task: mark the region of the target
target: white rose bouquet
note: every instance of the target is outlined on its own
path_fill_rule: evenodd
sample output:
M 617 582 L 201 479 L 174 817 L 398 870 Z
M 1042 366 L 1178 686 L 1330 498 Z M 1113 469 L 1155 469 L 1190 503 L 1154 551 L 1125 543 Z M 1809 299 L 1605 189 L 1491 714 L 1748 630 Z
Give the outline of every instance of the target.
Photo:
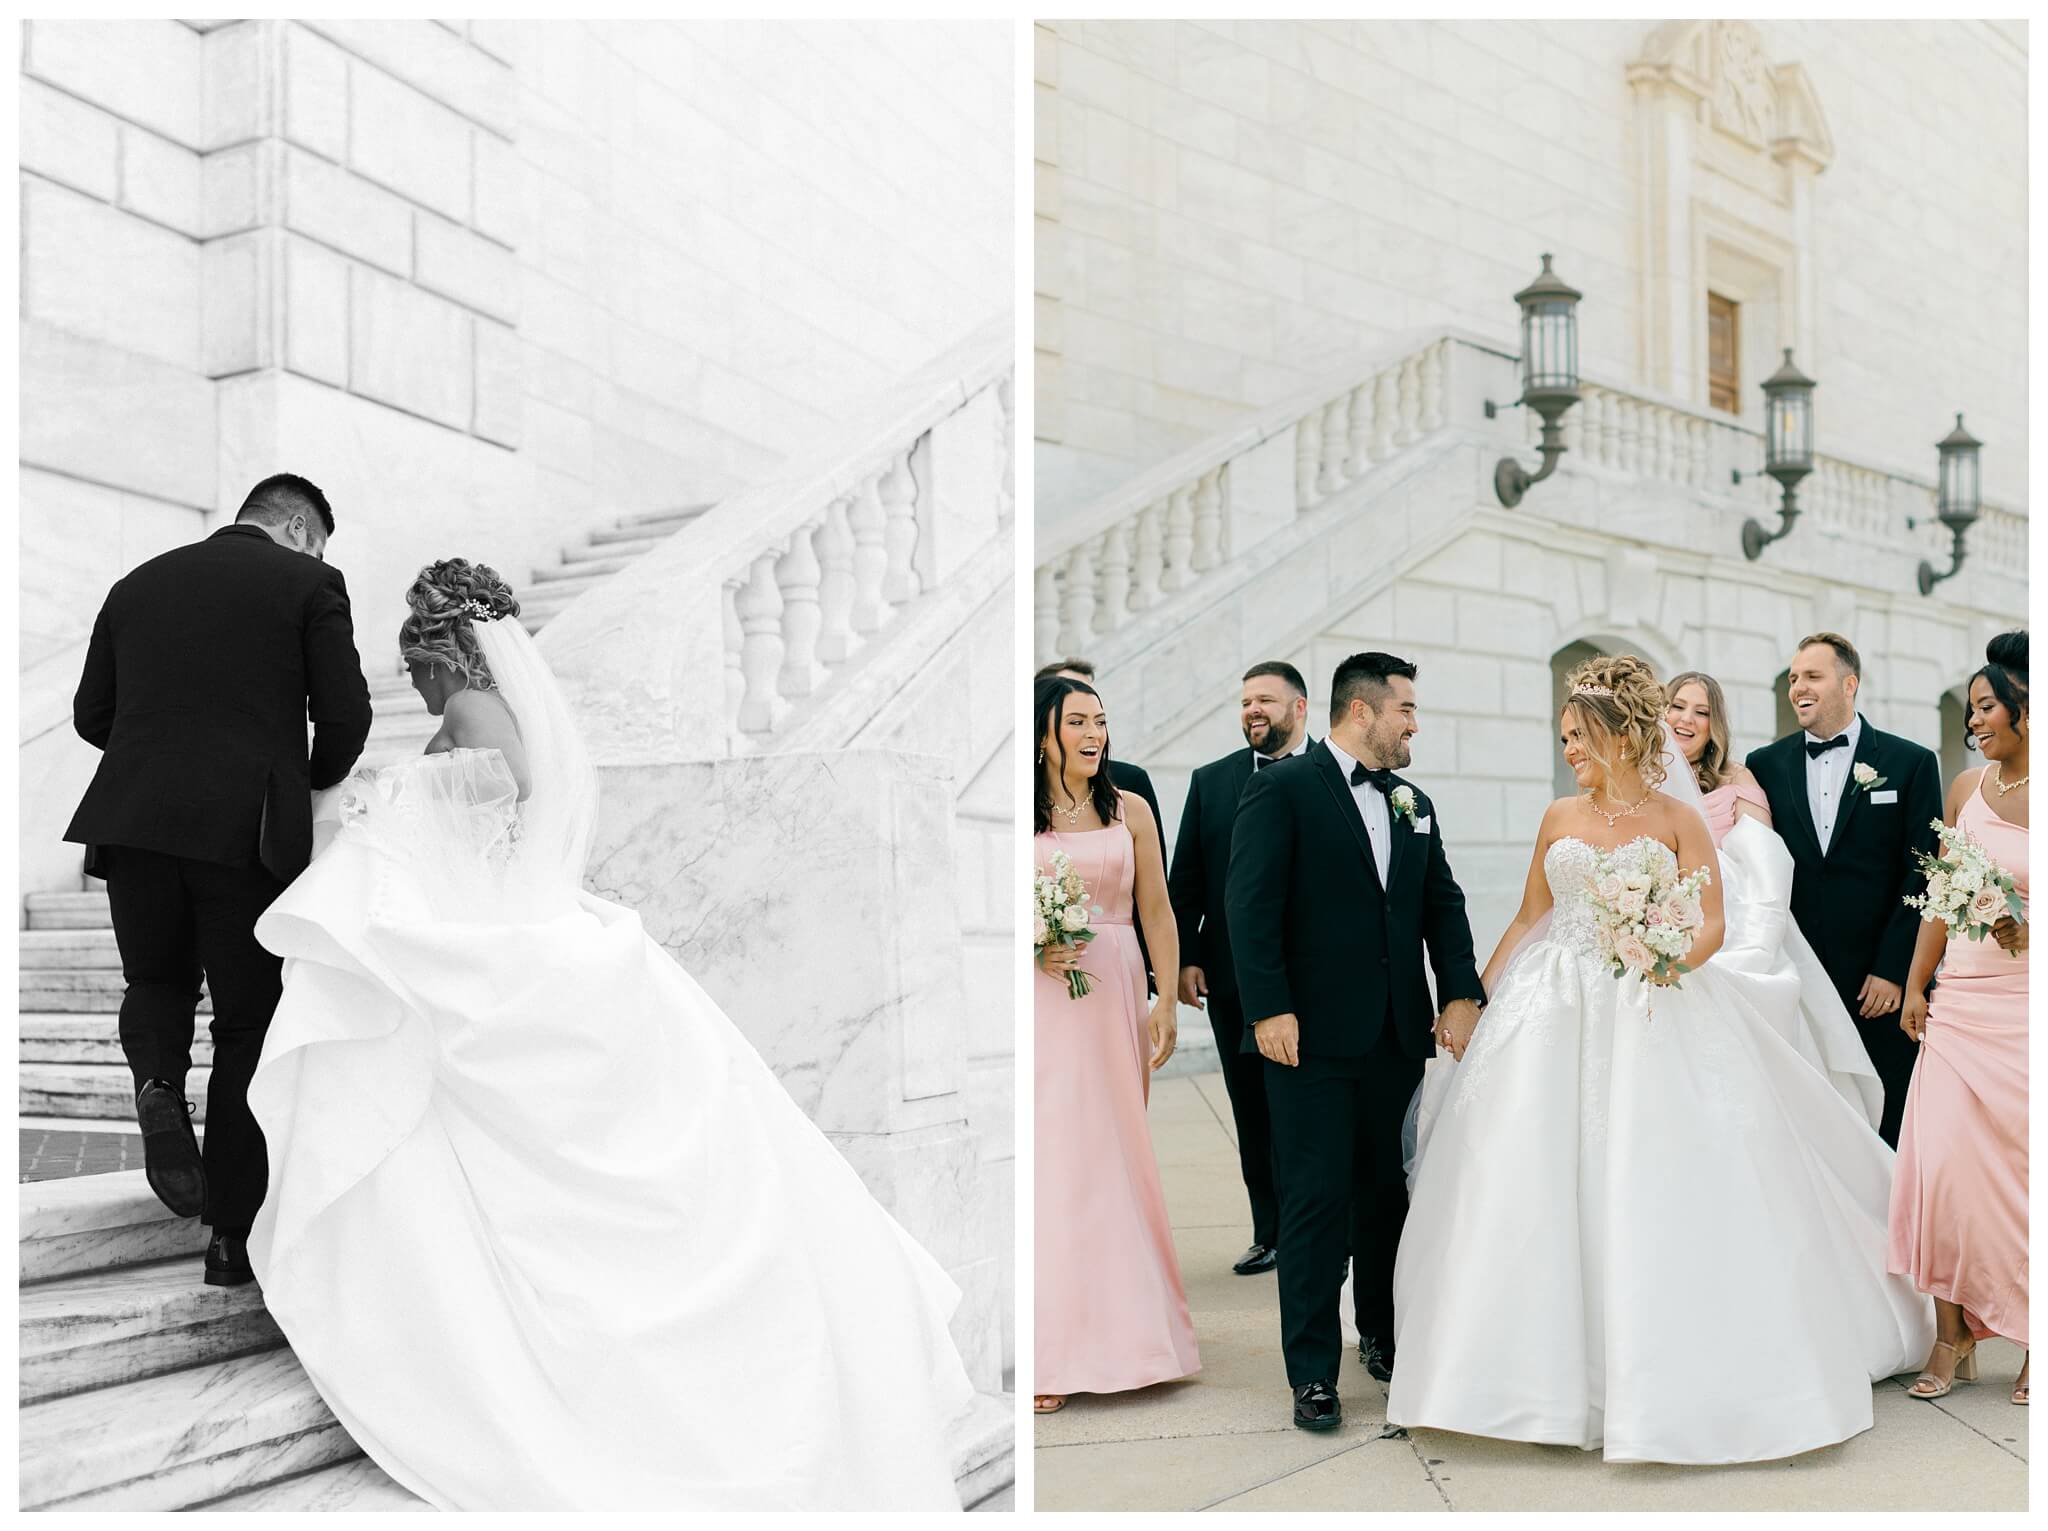
M 1933 821 L 1940 840 L 1940 854 L 1915 853 L 1927 880 L 1924 893 L 1903 898 L 1904 904 L 1921 912 L 1922 921 L 1938 921 L 1945 925 L 1950 936 L 1982 941 L 2001 918 L 2009 915 L 2017 921 L 2025 921 L 2024 907 L 2012 874 L 2000 866 L 1965 829 Z
M 1705 866 L 1680 875 L 1665 860 L 1646 855 L 1642 841 L 1633 845 L 1599 854 L 1586 898 L 1593 908 L 1600 955 L 1612 964 L 1612 974 L 1619 979 L 1631 973 L 1644 980 L 1668 981 L 1675 988 L 1695 937 L 1704 921 L 1700 895 L 1712 878 Z
M 1034 952 L 1056 944 L 1082 946 L 1095 937 L 1089 922 L 1101 909 L 1089 902 L 1089 890 L 1064 851 L 1053 852 L 1050 873 L 1040 872 L 1034 876 Z M 1076 967 L 1065 974 L 1072 998 L 1079 999 L 1090 992 L 1094 977 Z

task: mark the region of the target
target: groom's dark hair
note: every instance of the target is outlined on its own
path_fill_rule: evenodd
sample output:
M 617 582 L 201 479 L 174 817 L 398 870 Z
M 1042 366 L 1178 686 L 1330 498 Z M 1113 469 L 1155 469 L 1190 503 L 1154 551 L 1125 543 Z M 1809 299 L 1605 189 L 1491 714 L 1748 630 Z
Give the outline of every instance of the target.
M 1282 680 L 1300 696 L 1307 697 L 1307 688 L 1300 671 L 1291 664 L 1284 661 L 1267 661 L 1253 665 L 1245 673 L 1241 681 L 1247 683 L 1256 677 L 1271 676 Z
M 237 521 L 258 521 L 268 524 L 281 524 L 297 514 L 312 514 L 317 516 L 327 536 L 334 535 L 335 523 L 331 509 L 321 490 L 309 480 L 292 473 L 278 473 L 263 479 L 250 490 L 237 514 Z
M 1337 667 L 1332 682 L 1330 718 L 1333 724 L 1342 721 L 1354 700 L 1364 699 L 1369 710 L 1376 711 L 1387 693 L 1389 678 L 1397 675 L 1413 681 L 1419 672 L 1415 664 L 1384 652 L 1367 651 L 1345 658 Z

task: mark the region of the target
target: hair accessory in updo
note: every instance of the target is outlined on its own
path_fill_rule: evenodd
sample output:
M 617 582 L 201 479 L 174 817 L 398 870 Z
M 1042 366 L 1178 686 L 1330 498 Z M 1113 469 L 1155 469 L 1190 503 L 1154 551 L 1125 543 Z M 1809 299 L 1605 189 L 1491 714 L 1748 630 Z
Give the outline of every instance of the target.
M 1612 689 L 1587 683 L 1574 688 L 1573 694 L 1596 697 L 1611 698 L 1617 695 Z
M 500 614 L 481 601 L 471 598 L 463 601 L 463 608 L 473 620 L 488 621 L 497 619 Z

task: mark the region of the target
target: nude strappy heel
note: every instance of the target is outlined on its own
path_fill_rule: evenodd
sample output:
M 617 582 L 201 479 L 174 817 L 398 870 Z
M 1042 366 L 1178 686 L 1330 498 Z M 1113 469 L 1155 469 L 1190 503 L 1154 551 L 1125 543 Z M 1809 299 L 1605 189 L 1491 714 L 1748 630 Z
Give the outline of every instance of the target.
M 1956 1381 L 1975 1381 L 1978 1377 L 1976 1342 L 1973 1337 L 1958 1345 L 1936 1340 L 1934 1351 L 1949 1350 L 1954 1358 L 1950 1379 L 1943 1380 L 1924 1369 L 1907 1390 L 1909 1396 L 1926 1401 L 1932 1401 L 1948 1395 Z

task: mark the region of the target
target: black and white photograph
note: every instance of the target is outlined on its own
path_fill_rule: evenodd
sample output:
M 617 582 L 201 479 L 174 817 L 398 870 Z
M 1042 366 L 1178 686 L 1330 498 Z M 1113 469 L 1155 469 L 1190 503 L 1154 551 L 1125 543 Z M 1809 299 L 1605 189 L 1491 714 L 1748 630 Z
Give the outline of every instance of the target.
M 1034 27 L 1033 705 L 1034 1310 L 1029 1376 L 1036 1509 L 2024 1511 L 2028 1497 L 2028 28 L 2022 21 L 1040 20 Z
M 33 20 L 20 24 L 19 1507 L 25 1510 L 1008 1510 L 1015 1509 L 1016 669 L 1015 22 L 314 21 Z

